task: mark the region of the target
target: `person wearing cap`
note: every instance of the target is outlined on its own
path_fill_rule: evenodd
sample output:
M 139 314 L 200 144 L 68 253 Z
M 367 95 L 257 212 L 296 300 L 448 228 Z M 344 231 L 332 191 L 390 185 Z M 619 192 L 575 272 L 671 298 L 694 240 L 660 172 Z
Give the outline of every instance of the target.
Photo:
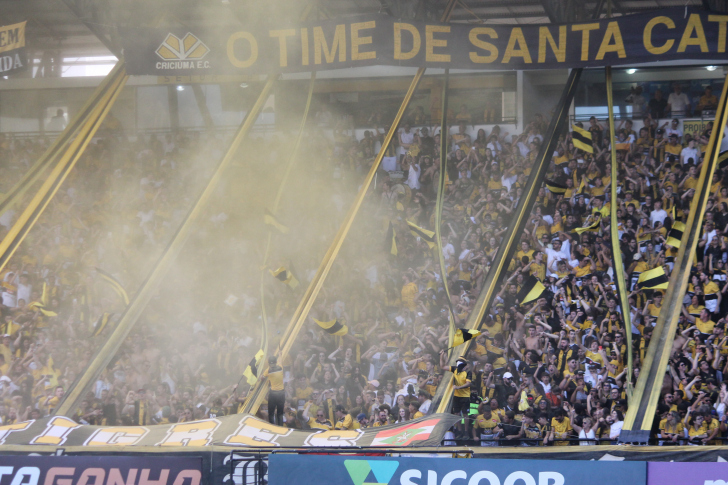
M 268 396 L 268 416 L 271 423 L 280 426 L 284 426 L 284 419 L 283 421 L 285 402 L 285 392 L 283 376 L 283 368 L 278 365 L 276 356 L 272 356 L 268 358 L 269 366 L 264 375 L 270 381 L 270 390 Z
M 340 430 L 350 430 L 355 429 L 354 421 L 351 415 L 347 411 L 344 405 L 341 404 L 337 404 L 335 410 L 336 423 L 333 429 Z
M 670 133 L 668 136 L 668 142 L 665 146 L 666 161 L 674 164 L 679 161 L 681 153 L 683 149 L 682 145 L 678 143 L 678 135 L 675 133 Z
M 365 413 L 361 412 L 356 416 L 357 425 L 355 429 L 364 429 L 368 427 L 369 425 L 369 421 L 367 416 Z
M 471 381 L 466 370 L 469 363 L 465 358 L 461 357 L 457 359 L 455 367 L 447 365 L 447 354 L 443 349 L 440 353 L 440 365 L 442 369 L 453 373 L 453 396 L 452 413 L 467 418 L 470 407 L 470 391 Z M 469 435 L 469 423 L 467 419 L 463 419 L 456 425 L 461 436 L 465 436 Z

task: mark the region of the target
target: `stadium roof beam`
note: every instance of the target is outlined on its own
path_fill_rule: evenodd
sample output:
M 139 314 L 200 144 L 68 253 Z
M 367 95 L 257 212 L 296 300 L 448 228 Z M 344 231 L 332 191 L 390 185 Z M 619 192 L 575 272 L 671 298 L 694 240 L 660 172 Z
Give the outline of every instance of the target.
M 88 21 L 86 16 L 84 15 L 84 11 L 76 4 L 75 0 L 62 0 L 63 2 L 86 27 L 118 58 L 121 58 L 121 49 L 112 43 L 112 42 L 99 27 L 97 24 Z

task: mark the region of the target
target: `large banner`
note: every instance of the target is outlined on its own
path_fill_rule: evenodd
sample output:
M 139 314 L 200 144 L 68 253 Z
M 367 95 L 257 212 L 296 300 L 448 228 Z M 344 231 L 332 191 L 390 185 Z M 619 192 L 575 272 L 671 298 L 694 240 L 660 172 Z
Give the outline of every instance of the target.
M 662 485 L 666 484 L 677 485 L 723 485 L 728 483 L 728 463 L 648 463 L 648 485 Z
M 446 431 L 459 419 L 449 414 L 436 414 L 410 421 L 404 424 L 358 430 L 339 430 L 325 431 L 320 429 L 300 430 L 277 426 L 247 414 L 240 414 L 190 422 L 151 426 L 97 426 L 83 425 L 63 416 L 49 417 L 39 420 L 0 426 L 0 454 L 3 450 L 3 445 L 38 445 L 87 447 L 91 450 L 100 447 L 125 447 L 129 449 L 146 446 L 167 448 L 202 447 L 217 445 L 240 448 L 287 447 L 331 447 L 354 446 L 392 447 L 409 446 L 439 446 Z
M 25 31 L 26 21 L 2 27 L 0 27 L 0 75 L 7 76 L 26 67 L 27 63 L 25 35 Z
M 646 481 L 646 462 L 583 462 L 561 461 L 497 460 L 469 459 L 393 458 L 294 455 L 274 454 L 269 457 L 269 485 L 450 485 L 454 483 L 473 485 L 512 485 L 516 484 L 535 485 L 612 485 L 616 483 L 635 485 L 644 485 Z
M 114 456 L 106 457 L 86 456 L 82 457 L 76 456 L 0 456 L 0 485 L 90 485 L 124 485 L 200 485 L 202 481 L 202 459 L 193 457 L 124 457 Z
M 251 19 L 250 26 L 231 23 L 212 26 L 193 26 L 168 29 L 140 27 L 123 30 L 124 53 L 128 74 L 165 76 L 178 75 L 263 74 L 279 72 L 296 72 L 376 65 L 493 70 L 572 68 L 654 62 L 676 59 L 725 59 L 728 15 L 715 15 L 702 11 L 677 8 L 584 23 L 537 25 L 430 24 L 399 21 L 389 16 L 379 15 L 288 25 L 271 24 L 269 19 Z

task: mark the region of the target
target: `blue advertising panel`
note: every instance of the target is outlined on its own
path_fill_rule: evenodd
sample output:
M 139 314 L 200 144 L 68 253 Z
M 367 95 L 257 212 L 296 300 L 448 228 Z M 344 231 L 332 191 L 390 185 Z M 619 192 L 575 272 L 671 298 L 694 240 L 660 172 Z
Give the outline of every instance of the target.
M 130 456 L 13 456 L 0 456 L 0 485 L 157 485 L 200 485 L 202 478 L 200 457 Z
M 645 485 L 647 464 L 643 462 L 623 462 L 523 460 L 456 459 L 448 458 L 393 458 L 272 454 L 269 458 L 269 485 L 579 485 L 583 484 L 594 485 L 606 484 Z

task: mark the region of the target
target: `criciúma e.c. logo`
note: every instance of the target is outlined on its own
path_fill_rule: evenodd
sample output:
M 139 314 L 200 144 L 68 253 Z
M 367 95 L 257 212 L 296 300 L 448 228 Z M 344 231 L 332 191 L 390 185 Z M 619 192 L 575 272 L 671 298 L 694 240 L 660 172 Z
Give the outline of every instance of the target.
M 170 32 L 165 39 L 154 52 L 163 60 L 156 63 L 156 69 L 205 69 L 210 67 L 209 61 L 202 60 L 210 51 L 206 44 L 193 34 L 189 32 L 181 39 Z

